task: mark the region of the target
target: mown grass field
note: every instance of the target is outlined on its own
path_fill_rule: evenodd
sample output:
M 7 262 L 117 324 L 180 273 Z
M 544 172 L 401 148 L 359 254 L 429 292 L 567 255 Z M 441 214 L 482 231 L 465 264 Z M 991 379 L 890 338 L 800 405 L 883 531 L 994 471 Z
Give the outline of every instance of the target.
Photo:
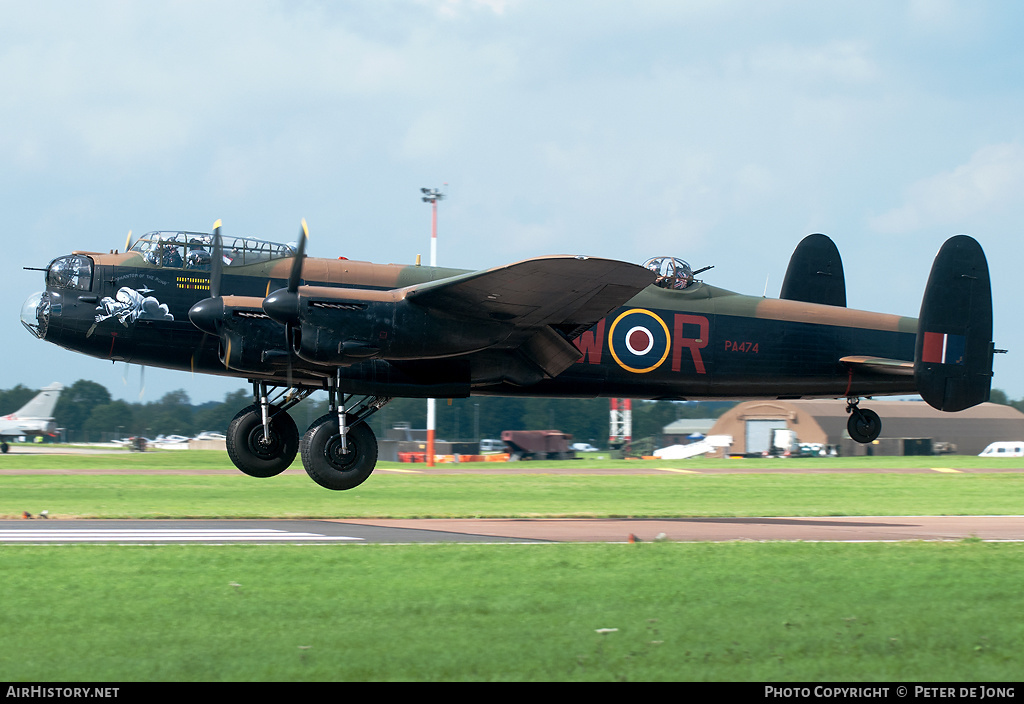
M 943 467 L 954 468 L 983 467 L 1024 471 L 1024 458 L 981 458 L 957 455 L 886 457 L 814 457 L 779 459 L 742 458 L 725 459 L 698 458 L 687 460 L 621 460 L 605 459 L 603 455 L 582 454 L 581 459 L 569 461 L 538 461 L 522 462 L 517 465 L 529 471 L 570 466 L 582 472 L 589 468 L 627 468 L 639 466 L 651 466 L 698 470 L 709 467 L 753 468 L 768 471 L 789 468 L 819 469 L 826 471 L 838 468 L 857 469 L 874 469 L 880 467 L 898 469 Z M 236 471 L 224 452 L 215 450 L 129 452 L 125 450 L 104 452 L 96 451 L 80 454 L 21 453 L 16 445 L 11 453 L 0 457 L 0 475 L 9 470 L 60 467 L 90 469 L 95 468 L 148 470 L 153 469 L 219 469 L 232 472 Z M 423 465 L 381 461 L 377 466 L 383 468 L 415 470 Z M 483 473 L 496 466 L 490 462 L 464 463 L 459 467 L 476 469 Z M 301 470 L 301 462 L 297 458 L 292 467 Z
M 386 463 L 364 484 L 350 491 L 334 492 L 315 485 L 297 465 L 279 477 L 252 479 L 235 470 L 222 451 L 168 451 L 164 452 L 54 455 L 10 454 L 0 457 L 0 517 L 11 518 L 48 511 L 55 518 L 418 518 L 766 516 L 840 516 L 1022 514 L 1024 472 L 1006 472 L 1021 465 L 1020 460 L 968 457 L 804 458 L 784 461 L 775 459 L 710 459 L 691 461 L 580 460 L 569 463 L 521 463 L 527 474 L 486 474 L 495 468 L 486 463 L 462 467 L 471 474 L 410 474 L 423 466 Z M 587 474 L 589 468 L 651 468 L 654 474 L 616 475 Z M 966 470 L 980 465 L 1005 471 L 983 474 L 935 472 L 940 470 Z M 754 474 L 707 474 L 722 469 L 756 470 Z M 919 470 L 913 473 L 878 473 L 879 465 L 892 469 Z M 814 470 L 814 474 L 784 473 L 785 467 Z M 72 474 L 31 474 L 55 467 Z M 546 470 L 564 471 L 568 465 L 575 474 L 546 474 Z M 681 468 L 698 474 L 679 474 Z M 838 468 L 853 471 L 829 473 Z
M 435 681 L 500 680 L 841 682 L 862 681 L 1019 681 L 1024 633 L 1020 587 L 1024 574 L 1024 546 L 963 541 L 954 543 L 846 544 L 800 543 L 356 546 L 7 547 L 0 551 L 4 598 L 0 621 L 8 643 L 0 652 L 0 679 L 7 681 Z
M 375 475 L 362 486 L 346 492 L 331 492 L 316 485 L 303 474 L 288 474 L 268 479 L 254 479 L 235 473 L 223 475 L 0 476 L 0 517 L 19 518 L 24 510 L 34 515 L 46 510 L 55 518 L 258 518 L 577 517 L 780 516 L 875 515 L 1017 515 L 1024 512 L 1024 474 L 907 475 L 903 474 L 578 476 L 542 475 Z
M 47 510 L 54 517 L 103 518 L 160 518 L 525 517 L 540 516 L 616 517 L 1021 514 L 1024 471 L 977 474 L 932 471 L 978 466 L 978 457 L 795 459 L 788 465 L 821 473 L 791 475 L 780 460 L 704 460 L 693 462 L 582 461 L 547 465 L 550 469 L 574 468 L 575 474 L 546 474 L 543 463 L 521 463 L 528 474 L 487 474 L 488 462 L 470 466 L 470 474 L 415 474 L 417 465 L 386 463 L 362 486 L 346 492 L 331 492 L 314 484 L 298 466 L 277 477 L 256 480 L 239 473 L 221 452 L 166 452 L 90 455 L 10 455 L 0 458 L 0 518 Z M 587 474 L 587 466 L 703 470 L 725 467 L 758 470 L 751 474 L 682 474 L 671 471 L 628 475 Z M 30 474 L 48 468 L 102 470 L 127 473 Z M 985 466 L 1013 470 L 1014 460 L 985 460 Z M 877 473 L 877 466 L 922 470 L 916 473 Z M 829 473 L 838 466 L 856 471 Z
M 11 638 L 0 654 L 0 679 L 7 681 L 443 681 L 496 680 L 841 682 L 864 681 L 1015 681 L 1024 669 L 1019 644 L 1024 636 L 1024 545 L 970 540 L 944 543 L 835 544 L 809 543 L 475 545 L 163 546 L 0 546 L 0 572 L 4 577 L 0 629 Z M 675 474 L 615 476 L 378 474 L 353 492 L 330 493 L 294 471 L 265 481 L 246 478 L 212 455 L 195 457 L 196 465 L 225 469 L 211 474 L 157 474 L 146 469 L 183 467 L 183 452 L 117 456 L 138 466 L 132 474 L 27 475 L 0 458 L 0 515 L 49 510 L 51 515 L 119 517 L 226 516 L 572 516 L 1020 514 L 1024 474 L 873 473 L 817 474 Z

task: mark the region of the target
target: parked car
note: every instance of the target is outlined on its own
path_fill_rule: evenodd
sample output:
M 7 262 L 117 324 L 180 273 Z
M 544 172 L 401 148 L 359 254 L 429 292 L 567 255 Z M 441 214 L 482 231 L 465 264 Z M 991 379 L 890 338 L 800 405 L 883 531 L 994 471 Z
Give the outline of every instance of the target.
M 1024 442 L 1010 441 L 1002 441 L 989 444 L 978 456 L 981 457 L 1024 457 Z
M 480 453 L 495 452 L 501 452 L 506 449 L 506 445 L 502 440 L 494 439 L 482 439 L 480 442 Z
M 595 452 L 599 449 L 587 443 L 574 443 L 571 445 L 571 449 L 582 452 Z
M 825 456 L 827 452 L 824 444 L 820 443 L 798 443 L 798 456 L 804 457 L 819 456 Z

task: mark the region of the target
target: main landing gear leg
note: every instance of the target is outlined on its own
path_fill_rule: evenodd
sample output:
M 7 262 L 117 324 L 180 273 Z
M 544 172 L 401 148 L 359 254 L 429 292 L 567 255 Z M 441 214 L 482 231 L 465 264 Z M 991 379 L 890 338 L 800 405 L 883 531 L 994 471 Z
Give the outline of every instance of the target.
M 240 411 L 230 423 L 226 437 L 226 446 L 229 457 L 238 469 L 250 476 L 264 478 L 278 475 L 292 464 L 299 448 L 299 433 L 294 421 L 286 411 L 308 395 L 309 391 L 288 393 L 279 404 L 270 402 L 265 383 L 253 383 L 254 403 Z
M 847 429 L 851 438 L 857 442 L 864 444 L 873 442 L 879 436 L 881 429 L 881 420 L 877 413 L 869 409 L 860 408 L 858 404 L 860 399 L 851 397 L 847 399 L 847 411 L 850 415 L 847 425 Z
M 333 490 L 347 490 L 359 485 L 369 477 L 375 467 L 378 454 L 377 440 L 366 420 L 391 400 L 387 397 L 365 396 L 356 403 L 338 391 L 335 383 L 329 390 L 329 412 L 314 421 L 301 440 L 300 447 L 302 461 L 307 474 L 320 486 Z

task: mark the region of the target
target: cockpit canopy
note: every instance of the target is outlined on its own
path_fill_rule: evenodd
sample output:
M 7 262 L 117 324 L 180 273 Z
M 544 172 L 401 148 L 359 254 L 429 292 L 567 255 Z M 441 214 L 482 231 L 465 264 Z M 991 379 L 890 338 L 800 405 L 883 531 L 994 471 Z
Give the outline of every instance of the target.
M 644 263 L 644 267 L 658 274 L 655 285 L 663 288 L 679 290 L 686 289 L 694 283 L 694 274 L 689 264 L 683 260 L 667 256 L 651 258 Z
M 147 262 L 156 266 L 197 270 L 209 270 L 211 257 L 214 249 L 214 235 L 207 233 L 161 231 L 144 234 L 129 250 L 140 253 Z M 252 238 L 226 237 L 221 239 L 224 266 L 240 266 L 293 256 L 296 250 L 294 245 L 269 242 Z

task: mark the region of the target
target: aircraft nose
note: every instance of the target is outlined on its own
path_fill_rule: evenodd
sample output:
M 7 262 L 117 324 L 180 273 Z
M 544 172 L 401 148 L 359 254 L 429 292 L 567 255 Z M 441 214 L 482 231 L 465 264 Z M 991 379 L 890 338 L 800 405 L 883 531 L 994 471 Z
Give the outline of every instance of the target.
M 29 296 L 22 307 L 21 322 L 29 332 L 39 339 L 45 338 L 50 314 L 50 304 L 48 292 L 38 292 Z

